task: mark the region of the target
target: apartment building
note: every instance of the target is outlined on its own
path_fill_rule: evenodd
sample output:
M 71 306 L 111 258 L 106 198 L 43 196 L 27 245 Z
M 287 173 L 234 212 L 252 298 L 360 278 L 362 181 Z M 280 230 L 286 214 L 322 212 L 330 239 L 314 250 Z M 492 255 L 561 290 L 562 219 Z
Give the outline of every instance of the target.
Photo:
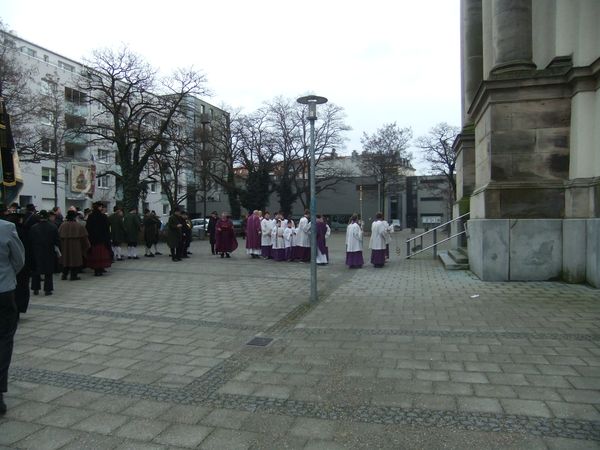
M 14 124 L 27 131 L 28 149 L 20 152 L 23 186 L 16 201 L 23 205 L 33 203 L 38 209 L 50 209 L 56 205 L 64 209 L 74 206 L 84 209 L 99 200 L 105 202 L 110 210 L 123 198 L 118 182 L 114 174 L 119 174 L 118 154 L 110 144 L 94 142 L 88 137 L 69 131 L 75 129 L 82 123 L 93 123 L 98 112 L 93 102 L 88 102 L 88 94 L 78 87 L 87 72 L 83 64 L 9 33 L 8 38 L 14 42 L 18 62 L 25 68 L 31 70 L 30 93 L 33 99 L 51 96 L 59 97 L 61 101 L 55 105 L 56 116 L 30 118 L 27 124 Z M 186 167 L 180 177 L 182 206 L 195 213 L 203 195 L 218 197 L 218 187 L 211 185 L 208 191 L 197 188 L 199 171 L 194 167 Z M 187 127 L 191 128 L 202 122 L 210 137 L 210 124 L 226 112 L 198 98 L 190 97 L 185 100 Z M 160 178 L 155 176 L 155 181 L 150 180 L 138 207 L 155 210 L 158 215 L 166 217 L 170 211 L 170 204 L 162 192 Z M 186 189 L 192 190 L 186 199 Z M 30 143 L 35 142 L 35 148 Z

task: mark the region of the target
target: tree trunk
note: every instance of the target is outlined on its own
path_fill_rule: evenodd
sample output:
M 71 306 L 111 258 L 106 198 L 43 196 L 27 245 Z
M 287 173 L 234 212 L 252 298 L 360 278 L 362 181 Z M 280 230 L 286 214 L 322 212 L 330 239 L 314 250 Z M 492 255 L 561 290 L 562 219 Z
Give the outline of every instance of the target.
M 130 171 L 123 170 L 122 182 L 123 190 L 123 204 L 127 211 L 131 210 L 133 208 L 138 208 L 141 191 L 139 184 L 139 175 L 132 173 L 126 173 Z

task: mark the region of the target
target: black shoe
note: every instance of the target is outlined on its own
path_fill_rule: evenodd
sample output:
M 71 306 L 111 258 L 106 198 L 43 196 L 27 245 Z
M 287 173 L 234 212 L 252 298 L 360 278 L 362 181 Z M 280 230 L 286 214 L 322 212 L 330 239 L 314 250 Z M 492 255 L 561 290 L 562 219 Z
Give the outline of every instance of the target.
M 220 256 L 222 258 L 224 258 L 225 256 L 222 252 Z
M 4 394 L 0 393 L 0 416 L 5 415 L 7 411 L 7 406 L 3 399 L 3 395 Z
M 147 256 L 151 257 L 155 257 L 155 255 L 151 253 Z
M 34 290 L 33 293 L 35 295 L 39 295 L 39 290 Z
M 136 260 L 141 259 L 137 256 L 133 256 L 135 257 L 133 257 L 131 258 Z
M 149 254 L 145 254 L 144 257 L 149 257 L 154 255 Z
M 226 256 L 226 258 L 231 258 L 230 254 L 227 253 Z
M 94 273 L 94 276 L 99 277 L 99 276 L 103 276 L 103 273 L 101 272 L 98 272 Z
M 192 255 L 192 252 L 189 252 L 188 250 L 187 255 Z
M 154 253 L 154 255 L 162 255 L 162 253 L 161 253 L 157 251 L 157 252 Z
M 53 295 L 52 291 L 48 291 L 44 293 L 45 296 L 49 296 Z
M 67 280 L 68 276 L 67 278 L 67 275 L 62 275 L 61 278 L 61 280 Z
M 128 256 L 127 259 L 134 259 L 130 256 Z

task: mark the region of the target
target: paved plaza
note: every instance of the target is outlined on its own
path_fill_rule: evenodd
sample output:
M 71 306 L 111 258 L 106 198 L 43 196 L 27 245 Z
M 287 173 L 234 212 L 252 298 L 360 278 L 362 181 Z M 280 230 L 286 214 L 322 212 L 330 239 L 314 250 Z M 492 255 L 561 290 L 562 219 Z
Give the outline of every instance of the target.
M 0 421 L 0 448 L 47 449 L 154 449 L 170 448 L 232 449 L 391 449 L 464 448 L 583 449 L 600 448 L 600 291 L 585 286 L 560 283 L 482 283 L 468 271 L 447 271 L 429 256 L 407 262 L 393 253 L 390 264 L 383 269 L 347 270 L 343 264 L 344 236 L 337 234 L 330 239 L 331 265 L 319 269 L 320 303 L 308 306 L 309 264 L 250 260 L 239 249 L 230 260 L 209 256 L 207 242 L 194 241 L 192 258 L 177 264 L 165 256 L 116 263 L 102 279 L 84 273 L 82 282 L 57 281 L 54 297 L 33 297 L 29 312 L 22 318 L 17 336 L 7 400 L 9 411 Z M 273 339 L 264 347 L 246 345 L 255 336 Z

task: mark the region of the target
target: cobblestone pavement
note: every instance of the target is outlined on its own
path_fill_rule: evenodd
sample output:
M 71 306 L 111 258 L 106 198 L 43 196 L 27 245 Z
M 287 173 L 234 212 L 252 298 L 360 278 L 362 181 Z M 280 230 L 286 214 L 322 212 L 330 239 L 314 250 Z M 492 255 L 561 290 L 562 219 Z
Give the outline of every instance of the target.
M 332 265 L 319 269 L 320 303 L 307 305 L 309 265 L 297 263 L 279 263 L 251 260 L 239 251 L 230 261 L 208 256 L 206 242 L 194 242 L 192 258 L 182 263 L 172 263 L 166 256 L 116 263 L 107 276 L 98 279 L 86 274 L 80 282 L 57 281 L 54 297 L 33 297 L 31 309 L 23 318 L 18 333 L 7 399 L 10 410 L 0 421 L 0 448 L 129 449 L 194 448 L 210 449 L 473 448 L 577 449 L 600 448 L 600 292 L 591 288 L 560 283 L 483 283 L 466 271 L 447 272 L 429 256 L 405 262 L 393 254 L 391 263 L 383 269 L 347 270 L 343 265 L 343 235 L 331 238 Z M 265 348 L 246 345 L 255 335 L 273 339 Z

